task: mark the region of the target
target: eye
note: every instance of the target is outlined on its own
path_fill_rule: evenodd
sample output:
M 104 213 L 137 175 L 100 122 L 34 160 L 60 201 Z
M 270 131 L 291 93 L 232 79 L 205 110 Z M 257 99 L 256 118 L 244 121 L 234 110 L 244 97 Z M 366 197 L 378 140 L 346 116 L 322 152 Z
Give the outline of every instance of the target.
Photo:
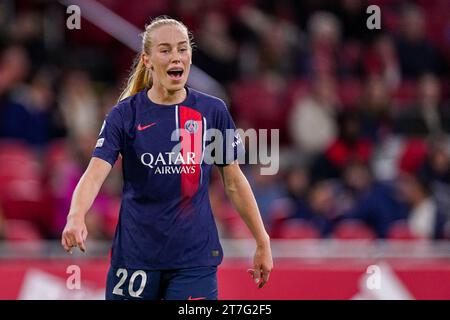
M 180 52 L 185 52 L 189 49 L 185 48 L 180 48 L 180 50 L 179 48 Z
M 167 49 L 163 49 L 159 51 L 162 53 L 167 53 L 170 51 Z

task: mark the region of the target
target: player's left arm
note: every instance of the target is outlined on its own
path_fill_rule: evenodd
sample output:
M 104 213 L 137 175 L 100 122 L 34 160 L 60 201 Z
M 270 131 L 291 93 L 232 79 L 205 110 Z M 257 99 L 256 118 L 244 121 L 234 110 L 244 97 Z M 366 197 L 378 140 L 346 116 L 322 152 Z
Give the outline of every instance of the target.
M 273 268 L 273 263 L 269 236 L 265 229 L 256 201 L 250 186 L 245 176 L 242 172 L 237 161 L 233 161 L 230 165 L 219 167 L 226 193 L 228 197 L 251 232 L 256 242 L 256 250 L 253 261 L 254 269 L 247 270 L 252 276 L 261 289 L 269 279 L 269 275 Z

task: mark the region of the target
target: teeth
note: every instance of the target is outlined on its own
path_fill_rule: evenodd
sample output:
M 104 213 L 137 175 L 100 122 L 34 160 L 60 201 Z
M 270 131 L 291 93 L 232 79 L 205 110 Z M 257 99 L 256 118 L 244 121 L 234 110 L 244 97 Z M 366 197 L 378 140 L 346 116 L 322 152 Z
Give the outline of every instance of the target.
M 171 76 L 181 77 L 183 73 L 183 70 L 181 69 L 170 69 L 166 72 Z

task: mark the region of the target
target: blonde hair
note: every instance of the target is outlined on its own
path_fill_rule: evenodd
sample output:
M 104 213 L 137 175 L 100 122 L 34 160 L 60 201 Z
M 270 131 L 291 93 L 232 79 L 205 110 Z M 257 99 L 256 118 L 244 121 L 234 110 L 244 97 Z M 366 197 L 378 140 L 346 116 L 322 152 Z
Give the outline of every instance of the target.
M 192 35 L 183 23 L 167 16 L 159 16 L 151 21 L 151 23 L 145 27 L 145 31 L 141 34 L 142 40 L 142 47 L 141 52 L 139 52 L 135 59 L 125 88 L 120 95 L 119 100 L 120 101 L 139 92 L 145 88 L 151 88 L 153 83 L 151 73 L 146 67 L 141 58 L 142 53 L 150 54 L 151 44 L 151 33 L 159 27 L 167 25 L 172 25 L 177 26 L 186 31 L 189 41 L 189 45 L 192 50 Z

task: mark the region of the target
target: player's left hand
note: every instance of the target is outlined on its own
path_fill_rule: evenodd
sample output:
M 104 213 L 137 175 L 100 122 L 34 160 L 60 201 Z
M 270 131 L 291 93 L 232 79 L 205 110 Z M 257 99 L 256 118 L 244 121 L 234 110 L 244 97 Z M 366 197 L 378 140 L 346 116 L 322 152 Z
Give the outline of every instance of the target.
M 252 277 L 260 289 L 269 281 L 269 277 L 273 267 L 272 253 L 271 252 L 270 244 L 262 246 L 258 246 L 255 253 L 253 262 L 254 266 L 253 269 L 248 269 L 247 271 Z

